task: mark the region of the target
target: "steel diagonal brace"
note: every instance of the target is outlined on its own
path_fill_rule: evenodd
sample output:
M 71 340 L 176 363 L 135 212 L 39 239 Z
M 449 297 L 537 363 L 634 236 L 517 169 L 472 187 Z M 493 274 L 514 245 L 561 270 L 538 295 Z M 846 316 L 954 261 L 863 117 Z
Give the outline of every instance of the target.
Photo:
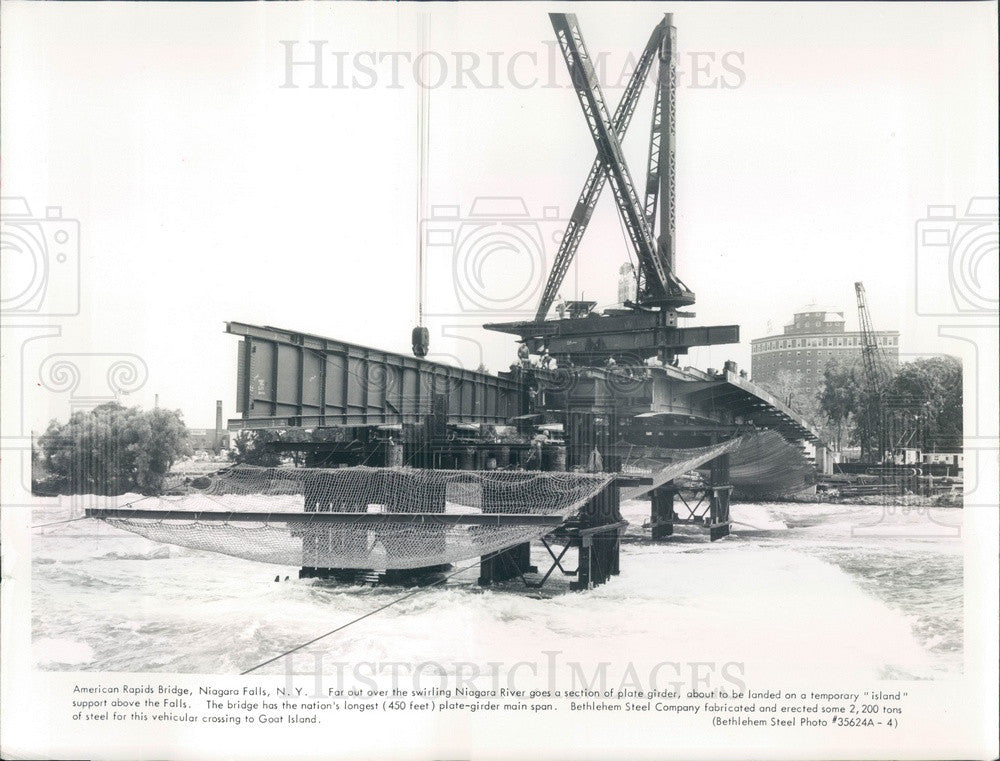
M 620 142 L 609 118 L 604 98 L 590 56 L 586 49 L 575 14 L 550 14 L 550 19 L 565 59 L 580 103 L 599 154 L 607 167 L 606 174 L 611 185 L 621 217 L 646 277 L 647 287 L 652 300 L 667 300 L 682 290 L 660 257 L 624 157 Z
M 535 317 L 538 322 L 544 320 L 555 299 L 568 271 L 607 179 L 605 163 L 600 152 L 595 158 L 561 241 Z M 639 59 L 615 111 L 612 122 L 615 133 L 620 141 L 627 132 L 652 63 L 661 47 L 666 22 L 662 22 L 653 31 Z
M 650 230 L 654 230 L 657 207 L 659 205 L 659 235 L 657 241 L 658 253 L 677 282 L 687 291 L 686 287 L 675 274 L 675 161 L 676 103 L 676 31 L 672 23 L 672 14 L 666 14 L 665 27 L 659 52 L 659 67 L 656 85 L 649 151 L 646 193 L 644 211 Z

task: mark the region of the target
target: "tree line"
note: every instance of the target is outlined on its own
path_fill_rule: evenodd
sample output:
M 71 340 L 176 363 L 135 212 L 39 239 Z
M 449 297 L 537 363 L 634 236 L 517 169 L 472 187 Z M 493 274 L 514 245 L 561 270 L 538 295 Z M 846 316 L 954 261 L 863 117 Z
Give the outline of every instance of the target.
M 916 359 L 890 369 L 890 378 L 880 396 L 873 396 L 866 388 L 863 368 L 860 363 L 845 364 L 833 360 L 826 366 L 822 385 L 817 393 L 808 393 L 791 376 L 779 378 L 768 387 L 816 425 L 826 440 L 838 449 L 855 445 L 871 458 L 885 446 L 910 446 L 927 451 L 960 451 L 962 447 L 962 415 L 963 407 L 962 368 L 960 360 L 950 355 Z
M 145 411 L 138 407 L 126 407 L 117 403 L 106 403 L 89 410 L 74 412 L 65 423 L 53 419 L 32 446 L 32 493 L 45 496 L 83 494 L 110 496 L 132 493 L 159 495 L 167 489 L 169 472 L 179 460 L 192 454 L 190 435 L 179 410 L 156 409 Z M 267 449 L 268 442 L 283 440 L 312 440 L 308 432 L 293 429 L 286 431 L 242 431 L 234 437 L 228 456 L 233 463 L 276 467 L 284 461 L 281 455 Z
M 90 410 L 74 412 L 66 423 L 52 420 L 37 441 L 38 450 L 33 450 L 32 488 L 35 494 L 73 494 L 118 495 L 128 492 L 150 495 L 162 493 L 168 475 L 175 462 L 191 453 L 189 435 L 179 410 L 154 409 L 146 411 L 112 402 L 100 405 Z
M 960 451 L 962 446 L 962 367 L 957 357 L 944 356 L 919 359 L 894 368 L 888 386 L 877 400 L 866 391 L 861 364 L 828 363 L 820 392 L 808 394 L 785 377 L 770 385 L 770 389 L 817 425 L 825 439 L 839 450 L 846 446 L 859 446 L 868 457 L 883 450 L 879 429 L 888 427 L 890 447 L 902 444 L 926 450 Z M 32 450 L 33 466 L 32 487 L 35 494 L 77 494 L 118 495 L 129 492 L 151 495 L 163 493 L 170 470 L 178 460 L 191 454 L 189 435 L 179 410 L 154 409 L 146 411 L 109 402 L 87 411 L 76 411 L 65 424 L 53 419 Z M 339 435 L 336 431 L 290 429 L 285 431 L 242 431 L 234 437 L 229 456 L 231 462 L 274 467 L 284 462 L 282 455 L 267 448 L 270 441 L 311 441 Z

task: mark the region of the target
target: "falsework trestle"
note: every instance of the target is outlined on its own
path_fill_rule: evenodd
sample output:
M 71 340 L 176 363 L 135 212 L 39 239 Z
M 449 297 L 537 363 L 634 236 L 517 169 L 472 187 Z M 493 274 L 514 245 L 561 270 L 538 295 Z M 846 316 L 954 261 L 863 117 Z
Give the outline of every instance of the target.
M 730 535 L 730 500 L 732 489 L 730 478 L 730 455 L 725 453 L 710 461 L 709 484 L 705 486 L 683 491 L 672 481 L 653 490 L 651 497 L 651 535 L 654 540 L 664 539 L 672 535 L 675 525 L 693 525 L 708 529 L 711 542 Z
M 527 588 L 542 588 L 557 568 L 563 575 L 577 577 L 569 584 L 572 590 L 585 590 L 604 583 L 612 576 L 620 574 L 620 535 L 628 523 L 622 519 L 619 509 L 618 486 L 613 481 L 587 502 L 578 514 L 540 540 L 552 562 L 539 580 L 529 579 L 525 574 L 539 574 L 538 567 L 531 564 L 530 543 L 524 543 L 481 559 L 479 583 L 484 587 L 496 582 L 519 578 Z M 569 571 L 562 563 L 571 547 L 577 550 L 577 567 Z M 562 549 L 557 553 L 552 547 L 560 545 Z

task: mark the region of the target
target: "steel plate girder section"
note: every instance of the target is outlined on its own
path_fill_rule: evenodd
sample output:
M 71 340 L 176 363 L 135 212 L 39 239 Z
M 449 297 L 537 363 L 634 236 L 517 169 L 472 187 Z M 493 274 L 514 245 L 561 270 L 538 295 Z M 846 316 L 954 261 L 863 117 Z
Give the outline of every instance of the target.
M 430 372 L 444 372 L 454 376 L 466 378 L 486 378 L 495 379 L 496 376 L 421 359 L 411 356 L 363 346 L 315 335 L 266 326 L 257 326 L 236 322 L 227 322 L 226 333 L 253 338 L 284 345 L 297 346 L 318 351 L 324 354 L 334 354 L 361 359 L 373 359 L 387 362 L 404 367 L 417 368 Z M 517 385 L 515 381 L 501 378 L 500 380 L 513 386 Z
M 803 426 L 810 427 L 808 421 L 793 410 L 789 408 L 773 395 L 751 381 L 741 378 L 735 373 L 726 371 L 725 375 L 726 381 L 747 391 L 747 393 L 757 397 L 765 401 L 771 406 L 799 422 Z
M 732 418 L 736 416 L 758 418 L 757 409 L 747 405 L 745 397 L 728 391 L 724 382 L 720 381 L 715 383 L 671 383 L 671 387 L 661 386 L 654 397 L 653 410 L 658 411 L 685 409 L 712 419 Z M 688 385 L 696 385 L 700 388 L 690 390 L 683 388 Z
M 729 406 L 744 406 L 749 401 L 746 395 L 738 391 L 735 391 L 724 383 L 720 383 L 716 388 L 710 389 L 705 389 L 688 394 L 692 399 L 698 403 L 717 404 L 723 404 Z
M 227 331 L 245 337 L 240 344 L 242 370 L 239 374 L 239 398 L 246 401 L 240 411 L 245 418 L 321 420 L 320 425 L 356 425 L 413 422 L 430 413 L 431 399 L 436 392 L 449 397 L 449 418 L 455 422 L 484 422 L 501 423 L 520 412 L 521 388 L 519 381 L 480 373 L 325 338 L 229 322 Z
M 233 418 L 228 421 L 228 430 L 235 431 L 239 430 L 303 428 L 386 425 L 393 424 L 417 424 L 426 420 L 428 415 L 424 413 L 401 414 L 360 412 L 338 412 L 325 415 L 313 414 L 278 416 L 250 416 L 243 418 Z M 474 423 L 488 425 L 505 425 L 517 415 L 503 416 L 484 415 L 480 416 L 465 416 L 461 419 L 449 418 L 449 423 Z
M 668 413 L 674 415 L 685 415 L 715 421 L 721 421 L 723 411 L 718 409 L 715 405 L 706 404 L 693 401 L 688 397 L 683 395 L 670 398 L 654 395 L 650 408 L 652 412 Z
M 691 347 L 734 343 L 738 341 L 738 331 L 729 330 L 729 325 L 718 329 L 686 328 L 657 328 L 641 331 L 637 331 L 551 336 L 547 338 L 527 339 L 528 346 L 537 353 L 544 347 L 552 355 L 558 357 L 562 355 L 636 353 L 645 358 L 654 355 L 659 350 L 685 351 Z
M 547 339 L 626 334 L 632 333 L 655 334 L 678 345 L 690 346 L 738 343 L 740 334 L 739 325 L 721 325 L 682 327 L 666 324 L 666 313 L 637 311 L 627 315 L 594 316 L 583 318 L 531 322 L 486 324 L 483 328 L 530 338 Z
M 686 410 L 714 419 L 737 416 L 752 420 L 761 427 L 773 428 L 784 436 L 812 441 L 820 441 L 818 434 L 803 418 L 771 404 L 743 388 L 733 385 L 729 379 L 716 381 L 675 381 L 659 382 L 654 385 L 653 411 L 676 412 Z
M 678 380 L 667 377 L 655 377 L 654 382 L 654 401 L 675 399 L 683 397 L 689 397 L 706 392 L 711 392 L 724 384 L 724 381 L 690 381 Z
M 333 524 L 355 524 L 376 525 L 388 523 L 407 524 L 504 526 L 525 525 L 558 526 L 567 520 L 561 515 L 530 513 L 455 513 L 367 512 L 292 512 L 205 511 L 154 510 L 111 508 L 93 508 L 85 510 L 85 517 L 99 519 L 177 520 L 187 522 L 248 523 L 275 523 L 292 522 L 304 528 Z
M 804 431 L 810 435 L 813 435 L 808 426 L 804 426 L 797 420 L 790 417 L 780 410 L 764 405 L 758 404 L 753 398 L 743 394 L 729 393 L 717 391 L 713 394 L 705 395 L 693 394 L 697 398 L 696 403 L 707 406 L 724 409 L 730 414 L 753 420 L 757 423 L 778 429 L 794 429 Z
M 566 336 L 597 333 L 612 333 L 653 329 L 665 326 L 664 322 L 665 316 L 663 312 L 636 311 L 625 315 L 593 315 L 581 318 L 571 318 L 537 321 L 521 321 L 506 323 L 491 323 L 483 326 L 487 329 L 527 337 Z

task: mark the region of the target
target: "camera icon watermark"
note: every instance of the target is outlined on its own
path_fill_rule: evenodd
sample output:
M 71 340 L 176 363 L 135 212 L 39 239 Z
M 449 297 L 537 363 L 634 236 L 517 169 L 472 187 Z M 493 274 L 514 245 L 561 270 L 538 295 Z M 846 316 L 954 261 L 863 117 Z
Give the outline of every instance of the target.
M 106 483 L 113 473 L 121 472 L 118 465 L 122 457 L 114 440 L 91 442 L 86 446 L 76 440 L 55 440 L 51 436 L 27 431 L 23 411 L 20 429 L 13 428 L 0 439 L 0 454 L 5 464 L 9 489 L 4 508 L 60 505 L 77 509 L 80 505 L 91 506 L 91 494 L 111 494 L 112 486 L 106 486 L 95 491 L 95 485 Z M 138 355 L 122 353 L 100 353 L 59 352 L 48 354 L 38 362 L 36 375 L 22 374 L 19 387 L 11 384 L 20 394 L 23 406 L 30 391 L 34 399 L 42 401 L 55 418 L 73 419 L 77 413 L 87 413 L 102 405 L 111 403 L 124 404 L 129 395 L 140 390 L 147 383 L 149 372 L 145 360 Z M 46 489 L 53 462 L 65 477 L 58 490 Z M 105 464 L 95 470 L 94 463 L 99 461 Z
M 80 237 L 78 220 L 63 218 L 61 206 L 46 207 L 44 216 L 33 215 L 26 200 L 21 197 L 3 197 L 0 201 L 0 253 L 4 274 L 0 291 L 0 309 L 6 319 L 15 316 L 74 316 L 80 311 Z
M 916 313 L 923 316 L 995 315 L 1000 304 L 998 262 L 1000 255 L 1000 227 L 998 223 L 998 197 L 974 197 L 969 201 L 964 215 L 958 214 L 955 206 L 929 206 L 927 216 L 916 223 L 916 259 L 915 263 Z
M 540 213 L 532 214 L 522 197 L 483 197 L 474 199 L 467 214 L 462 214 L 460 205 L 434 205 L 429 216 L 420 221 L 424 257 L 423 290 L 421 294 L 426 315 L 436 317 L 479 317 L 493 320 L 526 318 L 534 315 L 569 220 L 561 215 L 557 206 L 544 206 Z M 569 292 L 575 292 L 575 270 L 571 268 L 563 287 Z M 451 278 L 440 277 L 442 264 L 450 269 Z
M 969 508 L 963 438 L 963 376 L 968 370 L 957 355 L 900 352 L 890 369 L 892 375 L 902 377 L 909 373 L 909 381 L 899 385 L 894 380 L 882 395 L 877 419 L 868 423 L 881 431 L 881 444 L 885 448 L 864 475 L 868 482 L 859 485 L 871 489 L 879 504 L 871 503 L 851 529 L 851 537 L 918 539 L 958 539 L 962 533 L 962 518 Z M 933 395 L 920 379 L 932 376 L 938 390 Z

